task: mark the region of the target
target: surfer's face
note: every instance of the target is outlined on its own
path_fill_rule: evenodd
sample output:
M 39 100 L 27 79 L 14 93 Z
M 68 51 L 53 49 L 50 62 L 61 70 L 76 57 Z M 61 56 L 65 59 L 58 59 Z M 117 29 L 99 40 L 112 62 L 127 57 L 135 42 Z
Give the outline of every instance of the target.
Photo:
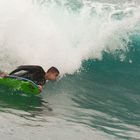
M 57 79 L 59 75 L 58 73 L 50 72 L 45 74 L 45 79 L 48 80 L 54 81 L 57 80 Z

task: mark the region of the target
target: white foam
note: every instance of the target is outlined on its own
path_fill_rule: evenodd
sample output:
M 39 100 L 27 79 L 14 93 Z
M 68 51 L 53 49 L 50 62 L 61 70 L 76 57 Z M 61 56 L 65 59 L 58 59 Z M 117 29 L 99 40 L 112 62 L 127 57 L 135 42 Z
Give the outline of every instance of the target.
M 121 7 L 117 5 L 109 4 L 103 4 L 95 2 L 90 4 L 84 3 L 83 9 L 81 8 L 80 12 L 73 12 L 69 10 L 63 6 L 59 7 L 54 4 L 40 7 L 38 5 L 34 5 L 30 2 L 26 0 L 18 1 L 20 0 L 11 0 L 13 1 L 5 0 L 0 0 L 0 51 L 1 55 L 0 58 L 1 62 L 0 65 L 0 69 L 9 71 L 18 65 L 25 64 L 37 64 L 41 65 L 46 69 L 51 66 L 55 66 L 59 68 L 62 74 L 69 73 L 73 73 L 81 67 L 82 61 L 90 58 L 95 59 L 102 59 L 102 51 L 108 50 L 113 51 L 117 49 L 126 49 L 129 39 L 128 37 L 130 33 L 134 28 L 139 21 L 140 15 L 138 14 L 139 8 L 133 5 L 125 5 Z M 131 10 L 133 14 L 125 17 L 119 21 L 112 18 L 112 15 L 118 11 L 119 8 L 125 13 Z M 90 14 L 92 10 L 94 13 Z M 125 42 L 121 40 L 124 38 Z

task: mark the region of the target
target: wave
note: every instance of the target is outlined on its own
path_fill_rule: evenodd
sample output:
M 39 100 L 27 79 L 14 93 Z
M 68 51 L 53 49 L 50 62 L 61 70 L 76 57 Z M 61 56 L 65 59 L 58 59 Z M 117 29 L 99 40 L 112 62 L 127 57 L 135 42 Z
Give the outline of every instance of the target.
M 132 36 L 139 36 L 140 30 L 140 14 L 139 16 L 140 8 L 137 3 L 130 3 L 128 2 L 123 4 L 109 3 L 105 3 L 86 1 L 79 3 L 77 1 L 73 2 L 59 1 L 55 2 L 55 1 L 46 2 L 38 1 L 30 1 L 22 0 L 22 2 L 17 0 L 10 1 L 6 0 L 0 0 L 0 59 L 1 63 L 0 65 L 0 69 L 5 71 L 9 71 L 18 65 L 25 64 L 37 64 L 41 65 L 46 69 L 53 65 L 59 68 L 62 74 L 62 75 L 67 73 L 71 74 L 80 69 L 83 61 L 91 59 L 96 60 L 102 60 L 104 52 L 110 53 L 116 56 L 116 52 L 121 51 L 121 55 L 118 52 L 120 61 L 124 61 L 126 57 L 126 53 L 130 51 L 130 45 L 132 41 Z

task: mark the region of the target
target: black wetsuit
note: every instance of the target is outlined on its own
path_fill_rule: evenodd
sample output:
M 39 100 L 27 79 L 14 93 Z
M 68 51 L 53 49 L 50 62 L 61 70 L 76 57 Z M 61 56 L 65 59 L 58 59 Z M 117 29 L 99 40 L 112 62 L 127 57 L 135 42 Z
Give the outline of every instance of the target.
M 39 85 L 44 85 L 46 81 L 45 78 L 45 72 L 41 66 L 27 65 L 22 65 L 24 66 L 19 66 L 16 70 L 12 71 L 9 75 L 12 75 L 21 77 L 26 78 L 33 81 L 34 82 Z

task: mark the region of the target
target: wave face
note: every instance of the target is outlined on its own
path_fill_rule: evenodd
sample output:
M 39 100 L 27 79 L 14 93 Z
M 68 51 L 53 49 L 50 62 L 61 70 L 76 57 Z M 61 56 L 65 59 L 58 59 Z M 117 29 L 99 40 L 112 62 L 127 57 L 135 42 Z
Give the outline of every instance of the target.
M 42 95 L 38 97 L 25 97 L 14 95 L 13 91 L 6 91 L 0 86 L 0 109 L 3 113 L 1 120 L 0 133 L 5 131 L 6 135 L 5 140 L 9 137 L 12 138 L 11 133 L 16 134 L 16 139 L 22 136 L 24 131 L 25 140 L 29 137 L 33 139 L 47 138 L 53 140 L 59 139 L 61 140 L 65 139 L 69 140 L 74 139 L 86 140 L 101 139 L 131 139 L 138 140 L 140 137 L 140 93 L 140 41 L 140 1 L 114 0 L 111 1 L 107 0 L 94 1 L 88 0 L 79 1 L 81 0 L 21 0 L 0 0 L 0 70 L 9 72 L 17 66 L 24 64 L 38 64 L 47 69 L 51 66 L 56 66 L 61 71 L 62 78 L 54 83 L 48 82 Z M 8 133 L 4 126 L 4 122 L 9 126 Z M 14 123 L 8 121 L 13 119 L 13 115 L 15 118 Z M 5 112 L 8 120 L 4 117 Z M 35 126 L 31 128 L 26 126 Z M 42 132 L 38 132 L 40 128 Z M 34 123 L 36 120 L 36 126 Z

